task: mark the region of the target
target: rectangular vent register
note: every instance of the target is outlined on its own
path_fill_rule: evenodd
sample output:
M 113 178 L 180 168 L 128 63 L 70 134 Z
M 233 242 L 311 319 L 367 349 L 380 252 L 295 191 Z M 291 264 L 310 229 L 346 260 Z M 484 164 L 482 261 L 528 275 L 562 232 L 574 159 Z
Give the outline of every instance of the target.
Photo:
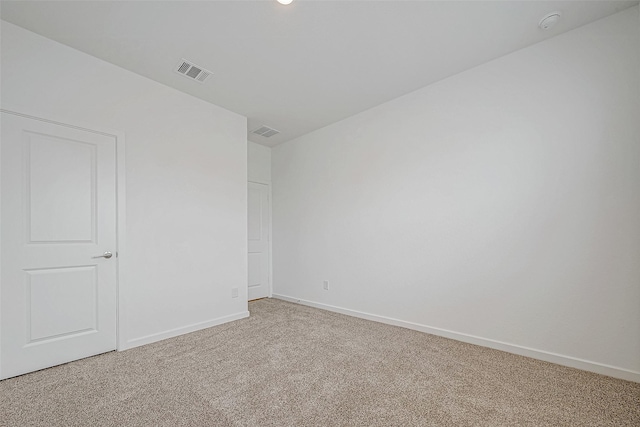
M 190 79 L 194 80 L 198 82 L 203 83 L 213 74 L 212 72 L 194 64 L 184 59 L 182 59 L 178 65 L 175 70 L 177 73 L 182 75 Z
M 274 129 L 266 126 L 261 126 L 261 127 L 251 132 L 254 134 L 256 134 L 267 138 L 277 134 L 281 132 L 279 131 Z

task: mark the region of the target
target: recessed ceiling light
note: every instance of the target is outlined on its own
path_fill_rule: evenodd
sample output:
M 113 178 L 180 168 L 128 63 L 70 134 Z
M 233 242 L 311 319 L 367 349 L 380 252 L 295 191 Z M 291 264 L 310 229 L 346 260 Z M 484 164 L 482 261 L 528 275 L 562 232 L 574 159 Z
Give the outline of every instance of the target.
M 279 3 L 283 5 L 287 5 L 291 3 L 292 3 L 293 0 L 277 0 L 278 2 Z

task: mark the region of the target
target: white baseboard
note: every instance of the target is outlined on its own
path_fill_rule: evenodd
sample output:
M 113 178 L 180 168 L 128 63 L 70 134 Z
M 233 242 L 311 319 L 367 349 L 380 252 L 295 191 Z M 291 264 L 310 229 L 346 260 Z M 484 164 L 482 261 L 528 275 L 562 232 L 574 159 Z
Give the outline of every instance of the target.
M 274 293 L 273 298 L 343 314 L 364 319 L 423 332 L 472 344 L 495 349 L 519 355 L 596 373 L 617 378 L 640 383 L 640 372 L 634 371 L 577 358 L 507 343 L 443 329 L 387 317 L 301 299 Z
M 242 312 L 226 316 L 173 329 L 128 340 L 125 346 L 118 350 L 125 350 L 144 345 L 185 334 L 208 328 L 244 318 L 249 317 L 249 311 Z

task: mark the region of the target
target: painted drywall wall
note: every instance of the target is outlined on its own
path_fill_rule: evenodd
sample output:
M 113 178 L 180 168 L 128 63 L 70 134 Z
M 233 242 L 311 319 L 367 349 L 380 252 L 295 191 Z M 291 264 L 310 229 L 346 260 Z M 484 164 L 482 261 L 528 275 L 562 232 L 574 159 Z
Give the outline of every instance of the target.
M 122 279 L 120 289 L 125 299 L 121 342 L 126 347 L 153 341 L 247 314 L 246 280 L 247 274 L 246 196 L 247 172 L 246 118 L 192 97 L 2 21 L 2 107 L 88 126 L 104 127 L 125 133 L 126 141 L 126 251 L 121 253 Z M 241 292 L 237 298 L 231 298 L 234 286 Z
M 640 381 L 640 167 L 640 53 L 638 11 L 636 7 L 485 64 L 272 149 L 274 294 L 291 299 L 441 334 Z M 329 290 L 323 290 L 323 280 L 329 280 Z
M 248 141 L 247 143 L 248 147 L 248 180 L 250 181 L 269 184 L 271 181 L 271 148 Z

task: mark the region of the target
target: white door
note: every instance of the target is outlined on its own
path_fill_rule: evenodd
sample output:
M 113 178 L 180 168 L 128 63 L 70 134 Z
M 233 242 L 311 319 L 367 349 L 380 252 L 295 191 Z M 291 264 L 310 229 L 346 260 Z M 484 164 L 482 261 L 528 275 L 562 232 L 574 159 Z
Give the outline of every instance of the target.
M 1 215 L 0 350 L 0 378 L 6 378 L 116 349 L 116 142 L 114 137 L 3 112 L 1 116 Z M 113 257 L 96 257 L 112 252 Z
M 270 248 L 269 241 L 269 188 L 267 185 L 250 182 L 248 185 L 248 246 L 249 250 L 248 259 L 248 299 L 251 300 L 268 297 L 270 292 L 269 285 Z

